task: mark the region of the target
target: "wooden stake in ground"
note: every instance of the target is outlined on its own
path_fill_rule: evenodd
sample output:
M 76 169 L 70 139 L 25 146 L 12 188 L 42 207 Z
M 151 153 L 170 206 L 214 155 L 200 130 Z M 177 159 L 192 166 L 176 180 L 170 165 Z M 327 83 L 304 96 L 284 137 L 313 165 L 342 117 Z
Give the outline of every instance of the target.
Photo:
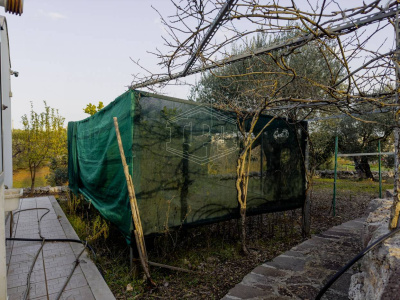
M 124 172 L 126 178 L 131 208 L 135 229 L 134 232 L 136 243 L 141 263 L 146 276 L 149 282 L 152 283 L 149 270 L 148 263 L 147 253 L 145 245 L 144 236 L 141 223 L 139 211 L 135 194 L 134 187 L 131 176 L 129 173 L 129 169 L 127 165 L 120 133 L 118 124 L 117 117 L 113 118 L 119 148 Z

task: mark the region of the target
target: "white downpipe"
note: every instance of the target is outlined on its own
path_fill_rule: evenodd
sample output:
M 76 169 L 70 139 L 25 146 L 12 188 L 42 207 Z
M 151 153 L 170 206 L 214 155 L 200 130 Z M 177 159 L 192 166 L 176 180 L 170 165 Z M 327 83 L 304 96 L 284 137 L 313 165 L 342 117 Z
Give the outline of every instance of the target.
M 0 248 L 0 299 L 7 299 L 7 280 L 6 276 L 7 272 L 6 265 L 6 258 L 5 235 L 5 223 L 4 200 L 4 185 L 2 182 L 0 185 L 0 241 L 1 239 Z

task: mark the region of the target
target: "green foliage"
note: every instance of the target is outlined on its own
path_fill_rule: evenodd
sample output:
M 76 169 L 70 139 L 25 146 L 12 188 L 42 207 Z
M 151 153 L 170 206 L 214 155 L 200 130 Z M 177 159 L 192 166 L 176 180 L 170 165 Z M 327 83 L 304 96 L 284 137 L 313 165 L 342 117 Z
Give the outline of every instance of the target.
M 337 128 L 337 133 L 339 137 L 339 151 L 344 152 L 350 152 L 354 153 L 361 152 L 378 152 L 378 140 L 386 141 L 393 131 L 391 125 L 394 119 L 392 113 L 387 113 L 385 114 L 372 114 L 363 116 L 361 120 L 349 117 L 339 120 Z M 331 129 L 331 134 L 335 131 L 332 127 Z
M 105 240 L 109 234 L 109 224 L 106 220 L 102 218 L 98 211 L 94 209 L 90 203 L 87 203 L 82 195 L 77 196 L 69 192 L 67 195 L 66 207 L 63 208 L 66 212 L 69 220 L 76 231 L 79 237 L 84 240 L 88 240 L 90 242 L 97 242 L 101 238 Z
M 387 156 L 383 156 L 382 159 L 382 165 L 387 168 L 394 169 L 394 157 L 395 159 L 394 155 L 389 155 Z
M 335 135 L 328 132 L 328 129 L 335 128 L 336 124 L 334 123 L 338 120 L 328 120 L 321 123 L 311 123 L 310 130 L 310 138 L 309 142 L 310 148 L 310 166 L 314 169 L 333 169 L 333 161 L 335 142 Z
M 218 104 L 224 104 L 230 107 L 234 106 L 250 110 L 266 102 L 291 97 L 292 99 L 319 98 L 326 97 L 326 91 L 321 87 L 333 82 L 340 76 L 342 71 L 340 62 L 327 50 L 327 46 L 332 47 L 336 43 L 331 41 L 324 45 L 314 42 L 297 49 L 293 49 L 289 52 L 277 51 L 271 54 L 261 55 L 250 59 L 225 66 L 204 75 L 191 91 L 190 99 L 202 102 Z M 295 37 L 298 32 L 294 31 L 290 33 L 285 33 L 268 40 L 266 35 L 261 34 L 251 40 L 248 44 L 232 49 L 232 55 L 237 55 L 243 52 L 269 46 Z
M 68 160 L 67 137 L 67 133 L 65 129 L 59 131 L 60 135 L 58 141 L 60 143 L 59 148 L 58 154 L 51 157 L 49 166 L 50 170 L 50 174 L 46 178 L 49 185 L 54 186 L 61 186 L 65 184 L 68 180 Z
M 67 217 L 79 237 L 81 238 L 85 238 L 87 235 L 86 233 L 87 229 L 87 225 L 80 217 L 75 215 L 72 215 Z
M 13 129 L 12 132 L 12 150 L 13 166 L 13 170 L 15 171 L 24 167 L 24 156 L 22 155 L 24 151 L 24 140 L 25 134 L 24 130 L 18 129 Z
M 38 113 L 34 111 L 32 102 L 29 118 L 26 114 L 22 116 L 23 130 L 13 130 L 14 145 L 16 145 L 15 154 L 16 166 L 23 167 L 29 169 L 31 177 L 31 191 L 33 192 L 35 184 L 36 174 L 37 170 L 52 158 L 58 160 L 67 154 L 67 139 L 65 127 L 63 127 L 65 119 L 59 115 L 58 110 L 51 108 L 44 102 L 45 107 L 44 112 Z
M 311 163 L 314 167 L 319 168 L 325 163 L 332 159 L 334 152 L 334 145 L 335 135 L 339 140 L 338 145 L 340 153 L 363 153 L 378 152 L 378 141 L 381 141 L 382 151 L 392 151 L 391 146 L 391 142 L 393 130 L 393 113 L 382 113 L 378 114 L 366 114 L 361 117 L 346 117 L 322 121 L 313 124 L 310 129 L 311 133 L 312 155 Z M 369 164 L 368 156 L 352 157 L 355 164 L 355 168 L 359 173 L 360 177 L 371 177 Z M 388 166 L 392 163 L 390 158 L 384 160 L 384 164 Z M 362 109 L 367 110 L 367 104 Z
M 61 159 L 53 158 L 52 158 L 49 166 L 50 168 L 51 173 L 45 177 L 49 185 L 54 186 L 61 186 L 68 182 L 68 173 L 67 158 L 66 154 L 59 158 Z
M 98 105 L 96 107 L 96 105 L 91 103 L 87 104 L 86 108 L 83 109 L 84 112 L 90 115 L 93 115 L 99 111 L 103 108 L 104 108 L 104 105 L 102 101 L 99 101 Z
M 248 176 L 251 159 L 252 146 L 257 137 L 253 133 L 256 124 L 261 114 L 277 103 L 291 100 L 303 101 L 308 98 L 327 98 L 327 90 L 323 87 L 335 82 L 342 72 L 340 61 L 328 51 L 327 47 L 335 46 L 334 42 L 328 42 L 324 44 L 315 41 L 301 47 L 281 50 L 262 55 L 224 66 L 205 74 L 191 91 L 190 99 L 212 105 L 218 108 L 234 111 L 238 121 L 238 128 L 241 134 L 241 148 L 237 162 L 236 180 L 237 198 L 240 205 L 241 222 L 245 225 L 247 195 L 249 183 Z M 234 56 L 247 51 L 251 51 L 297 37 L 298 32 L 280 34 L 268 40 L 266 35 L 261 34 L 251 40 L 245 45 L 233 48 L 230 54 Z M 249 252 L 245 246 L 245 226 L 243 226 L 242 235 L 243 253 Z M 300 119 L 310 112 L 304 111 L 304 115 L 298 116 L 299 112 L 291 113 L 290 117 L 294 119 Z
M 109 229 L 107 222 L 102 218 L 98 215 L 91 223 L 87 221 L 78 215 L 69 215 L 68 218 L 76 232 L 79 237 L 90 242 L 96 241 L 100 238 L 106 239 L 108 237 Z
M 92 231 L 89 235 L 88 238 L 89 242 L 91 240 L 95 240 L 101 237 L 104 237 L 102 238 L 107 239 L 109 232 L 109 227 L 107 221 L 104 219 L 99 215 L 93 220 L 92 219 L 92 223 L 91 227 Z
M 71 193 L 67 193 L 67 208 L 66 206 L 67 211 L 66 212 L 70 215 L 76 215 L 79 207 L 80 207 L 81 203 L 83 203 L 84 199 L 82 195 L 77 196 Z
M 347 194 L 351 193 L 354 195 L 365 194 L 369 194 L 373 197 L 378 197 L 379 191 L 379 183 L 366 179 L 361 180 L 357 179 L 358 180 L 350 179 L 337 179 L 337 188 L 339 194 Z M 333 184 L 333 179 L 329 178 L 314 178 L 314 184 L 313 188 L 315 191 L 324 190 L 330 194 L 333 190 L 332 188 Z M 389 182 L 383 182 L 382 187 L 383 191 L 387 189 L 393 189 L 393 181 Z

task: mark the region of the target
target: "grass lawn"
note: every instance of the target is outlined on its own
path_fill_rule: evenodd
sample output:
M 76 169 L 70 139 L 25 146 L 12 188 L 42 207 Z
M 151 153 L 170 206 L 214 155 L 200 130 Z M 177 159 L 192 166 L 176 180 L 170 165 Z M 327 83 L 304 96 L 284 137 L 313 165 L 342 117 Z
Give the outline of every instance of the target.
M 337 169 L 340 171 L 355 171 L 354 161 L 353 160 L 348 158 L 338 157 L 338 164 Z M 379 168 L 377 160 L 375 161 L 369 162 L 371 171 L 375 171 L 378 172 Z M 381 166 L 381 171 L 393 171 L 393 168 L 388 168 L 382 165 Z M 333 169 L 333 165 L 332 163 L 332 167 Z
M 363 180 L 353 179 L 355 180 L 347 179 L 337 179 L 337 183 L 336 187 L 338 196 L 340 193 L 351 194 L 366 193 L 374 197 L 379 197 L 379 182 L 366 179 L 367 180 Z M 324 190 L 328 193 L 330 192 L 333 196 L 333 179 L 327 178 L 314 178 L 313 187 L 314 191 Z M 384 198 L 386 189 L 393 189 L 393 178 L 391 181 L 383 180 L 382 183 L 382 195 Z
M 30 174 L 29 170 L 23 169 L 18 169 L 20 170 L 13 171 L 13 187 L 16 188 L 23 188 L 30 187 L 31 185 L 31 181 Z M 49 174 L 50 170 L 48 166 L 39 169 L 36 174 L 36 178 L 35 187 L 48 186 L 45 176 Z

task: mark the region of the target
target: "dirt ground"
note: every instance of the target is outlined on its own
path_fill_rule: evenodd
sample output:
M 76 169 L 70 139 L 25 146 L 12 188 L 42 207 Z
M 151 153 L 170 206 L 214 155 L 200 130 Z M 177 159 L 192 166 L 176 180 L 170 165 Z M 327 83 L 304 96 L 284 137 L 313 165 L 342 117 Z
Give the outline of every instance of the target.
M 321 232 L 347 221 L 358 218 L 364 215 L 371 199 L 379 198 L 379 182 L 368 180 L 353 180 L 345 179 L 337 181 L 336 206 L 336 216 L 333 218 L 332 210 L 333 188 L 333 179 L 315 179 L 311 195 L 312 202 L 311 215 L 312 219 L 311 226 L 311 233 L 313 234 Z M 393 189 L 393 183 L 384 181 L 382 185 L 382 197 L 385 197 L 386 189 Z
M 250 250 L 250 255 L 245 256 L 241 254 L 238 231 L 239 227 L 236 220 L 174 232 L 169 232 L 159 236 L 147 238 L 146 242 L 150 261 L 171 265 L 191 270 L 195 273 L 178 272 L 151 266 L 151 274 L 158 287 L 149 287 L 143 279 L 134 279 L 133 272 L 129 265 L 129 251 L 124 240 L 111 227 L 109 237 L 105 240 L 95 242 L 94 246 L 98 256 L 97 265 L 117 299 L 220 299 L 252 269 L 300 243 L 303 239 L 301 235 L 301 210 L 267 214 L 248 218 L 248 246 Z M 311 210 L 312 214 L 311 235 L 324 231 L 333 226 L 363 216 L 370 200 L 378 196 L 378 186 L 376 182 L 342 180 L 338 182 L 336 204 L 336 216 L 332 217 L 332 179 L 317 179 L 313 184 Z M 391 184 L 385 184 L 384 189 L 389 188 Z

